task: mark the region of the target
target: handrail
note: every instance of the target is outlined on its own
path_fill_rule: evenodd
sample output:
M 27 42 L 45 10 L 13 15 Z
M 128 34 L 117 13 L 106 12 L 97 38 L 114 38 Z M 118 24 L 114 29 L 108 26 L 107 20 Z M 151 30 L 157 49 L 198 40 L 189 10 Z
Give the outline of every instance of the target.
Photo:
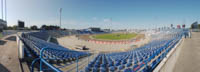
M 44 71 L 43 70 L 42 66 L 43 68 L 43 63 L 44 63 L 49 67 L 55 71 L 58 72 L 62 72 L 62 71 L 50 64 L 42 57 L 44 56 L 43 52 L 48 49 L 52 49 L 53 48 L 48 48 L 48 46 L 43 48 L 40 50 L 40 57 L 35 59 L 35 61 L 34 59 L 31 65 L 31 72 L 35 71 L 34 70 L 34 67 L 33 69 L 35 62 L 39 60 L 40 62 L 40 71 Z M 77 68 L 76 71 L 78 72 L 79 71 L 78 68 L 79 57 L 77 54 L 76 59 L 77 57 L 76 63 L 77 61 L 76 68 Z M 52 50 L 56 50 L 58 49 L 54 49 Z
M 44 63 L 49 67 L 55 71 L 58 72 L 62 72 L 62 71 L 53 66 L 46 61 L 45 60 L 43 57 L 43 54 L 44 50 L 49 49 L 51 49 L 47 47 L 49 46 L 42 48 L 40 51 L 40 57 L 33 60 L 32 64 L 31 65 L 31 72 L 35 71 L 34 70 L 34 65 L 36 61 L 40 60 L 40 71 L 43 71 L 43 67 L 42 69 L 43 64 L 41 63 Z
M 37 58 L 33 60 L 31 66 L 31 72 L 34 72 L 34 65 L 36 61 L 40 60 L 40 58 Z
M 57 72 L 63 72 L 49 63 L 43 58 L 44 54 L 44 51 L 48 49 L 51 50 L 61 51 L 66 52 L 77 52 L 79 51 L 67 50 L 61 49 L 51 48 L 48 46 L 46 47 L 45 47 L 41 49 L 40 48 L 40 53 L 39 58 L 37 58 L 32 61 L 31 68 L 31 72 L 35 71 L 34 70 L 34 65 L 39 59 L 40 63 L 40 71 L 43 71 L 43 62 L 45 64 L 52 69 Z M 76 55 L 77 61 L 76 59 L 77 65 L 76 64 L 77 70 L 76 68 L 77 72 L 78 72 L 78 65 L 79 59 L 78 61 L 79 57 L 80 56 Z M 20 37 L 18 38 L 24 42 L 23 38 L 18 35 L 16 36 Z M 39 47 L 34 44 L 33 45 L 36 47 Z

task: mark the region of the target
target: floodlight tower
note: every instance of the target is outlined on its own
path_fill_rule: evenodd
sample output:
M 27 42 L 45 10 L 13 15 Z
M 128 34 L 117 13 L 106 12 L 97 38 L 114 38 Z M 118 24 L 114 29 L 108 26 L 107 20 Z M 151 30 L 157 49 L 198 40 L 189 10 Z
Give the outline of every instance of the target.
M 60 30 L 61 28 L 61 17 L 62 9 L 61 7 L 59 11 L 60 13 Z
M 112 23 L 112 16 L 110 19 L 111 25 L 110 24 L 110 29 L 111 31 Z
M 2 11 L 2 19 L 3 21 L 4 16 L 3 13 L 4 15 L 3 11 L 4 13 L 3 8 L 4 10 L 3 5 L 3 0 L 1 0 L 1 5 L 2 9 L 1 7 Z
M 5 21 L 7 21 L 7 11 L 6 0 L 5 1 Z

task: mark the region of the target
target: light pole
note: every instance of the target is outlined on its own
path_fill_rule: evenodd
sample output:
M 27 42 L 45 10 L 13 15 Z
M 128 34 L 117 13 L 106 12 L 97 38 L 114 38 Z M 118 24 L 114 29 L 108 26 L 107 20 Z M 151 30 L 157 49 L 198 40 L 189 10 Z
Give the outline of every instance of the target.
M 61 18 L 62 8 L 60 8 L 60 30 L 61 28 Z
M 5 21 L 7 21 L 7 11 L 6 0 L 5 1 Z
M 2 21 L 4 17 L 3 14 L 3 0 L 1 0 L 1 3 L 2 7 L 1 5 L 2 9 Z
M 111 29 L 112 25 L 112 16 L 110 19 L 111 23 L 111 24 L 110 27 L 111 25 L 110 29 Z

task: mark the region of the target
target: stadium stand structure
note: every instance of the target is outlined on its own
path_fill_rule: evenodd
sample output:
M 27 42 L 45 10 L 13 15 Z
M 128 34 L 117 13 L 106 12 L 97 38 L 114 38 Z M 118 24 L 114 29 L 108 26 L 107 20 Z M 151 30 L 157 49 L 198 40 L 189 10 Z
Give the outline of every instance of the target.
M 104 54 L 100 54 L 95 58 L 93 60 L 85 69 L 84 72 L 91 72 L 89 71 L 96 72 L 116 72 L 117 71 L 122 72 L 120 71 L 129 72 L 152 72 L 153 70 L 166 55 L 176 44 L 182 37 L 182 33 L 179 34 L 178 32 L 174 33 L 170 34 L 172 35 L 166 34 L 161 34 L 166 37 L 165 38 L 164 40 L 161 36 L 161 38 L 157 37 L 162 35 L 156 35 L 154 36 L 155 40 L 153 40 L 148 44 L 146 45 L 131 51 L 125 52 L 114 53 Z
M 40 32 L 37 32 L 33 33 L 23 33 L 21 39 L 23 42 L 27 47 L 25 50 L 25 53 L 28 53 L 29 58 L 31 56 L 31 52 L 35 57 L 39 57 L 41 60 L 45 61 L 43 62 L 48 64 L 46 65 L 48 65 L 57 71 L 60 71 L 51 65 L 47 63 L 47 62 L 52 63 L 65 62 L 65 61 L 69 62 L 71 61 L 75 61 L 80 58 L 87 56 L 88 56 L 89 53 L 85 52 L 80 52 L 68 49 L 63 47 L 56 44 L 45 41 L 47 35 L 45 34 L 47 33 Z
M 166 30 L 158 31 L 157 33 L 151 34 L 152 39 L 151 42 L 141 47 L 125 52 L 102 53 L 100 53 L 95 57 L 86 65 L 84 69 L 80 70 L 82 72 L 114 72 L 118 71 L 127 72 L 138 72 L 136 71 L 145 72 L 151 72 L 161 61 L 166 55 L 179 41 L 179 40 L 188 32 L 181 29 L 169 29 L 171 30 Z M 43 31 L 45 32 L 40 32 L 32 33 L 34 32 L 27 33 L 23 33 L 21 37 L 20 38 L 27 47 L 24 52 L 30 56 L 32 56 L 32 54 L 37 57 L 34 61 L 33 59 L 31 71 L 34 71 L 33 68 L 35 62 L 39 60 L 40 66 L 39 64 L 40 70 L 40 71 L 44 71 L 48 70 L 52 71 L 61 72 L 63 72 L 59 69 L 68 65 L 64 65 L 56 66 L 53 64 L 58 63 L 64 63 L 72 61 L 76 61 L 77 65 L 77 72 L 79 71 L 78 67 L 78 63 L 79 59 L 87 57 L 91 55 L 93 53 L 86 52 L 74 51 L 56 44 L 45 41 L 45 36 L 56 35 L 55 33 L 56 33 L 60 33 L 58 32 L 52 33 L 54 32 L 48 32 Z M 59 37 L 67 35 L 69 35 L 64 32 L 60 32 L 63 33 L 64 34 L 58 34 L 54 37 Z M 87 34 L 88 32 L 84 33 L 78 33 L 81 34 Z M 44 36 L 45 33 L 49 33 L 45 35 Z M 43 66 L 45 65 L 46 67 Z

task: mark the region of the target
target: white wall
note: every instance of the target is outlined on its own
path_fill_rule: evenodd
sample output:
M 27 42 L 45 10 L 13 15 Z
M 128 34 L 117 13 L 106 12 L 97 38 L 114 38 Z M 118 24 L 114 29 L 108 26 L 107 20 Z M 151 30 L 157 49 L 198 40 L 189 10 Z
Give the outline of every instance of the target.
M 180 54 L 180 53 L 182 46 L 181 44 L 184 42 L 184 38 L 182 38 L 174 48 L 167 54 L 166 58 L 163 59 L 160 63 L 154 70 L 153 72 L 173 72 L 173 70 L 175 66 L 177 60 Z

